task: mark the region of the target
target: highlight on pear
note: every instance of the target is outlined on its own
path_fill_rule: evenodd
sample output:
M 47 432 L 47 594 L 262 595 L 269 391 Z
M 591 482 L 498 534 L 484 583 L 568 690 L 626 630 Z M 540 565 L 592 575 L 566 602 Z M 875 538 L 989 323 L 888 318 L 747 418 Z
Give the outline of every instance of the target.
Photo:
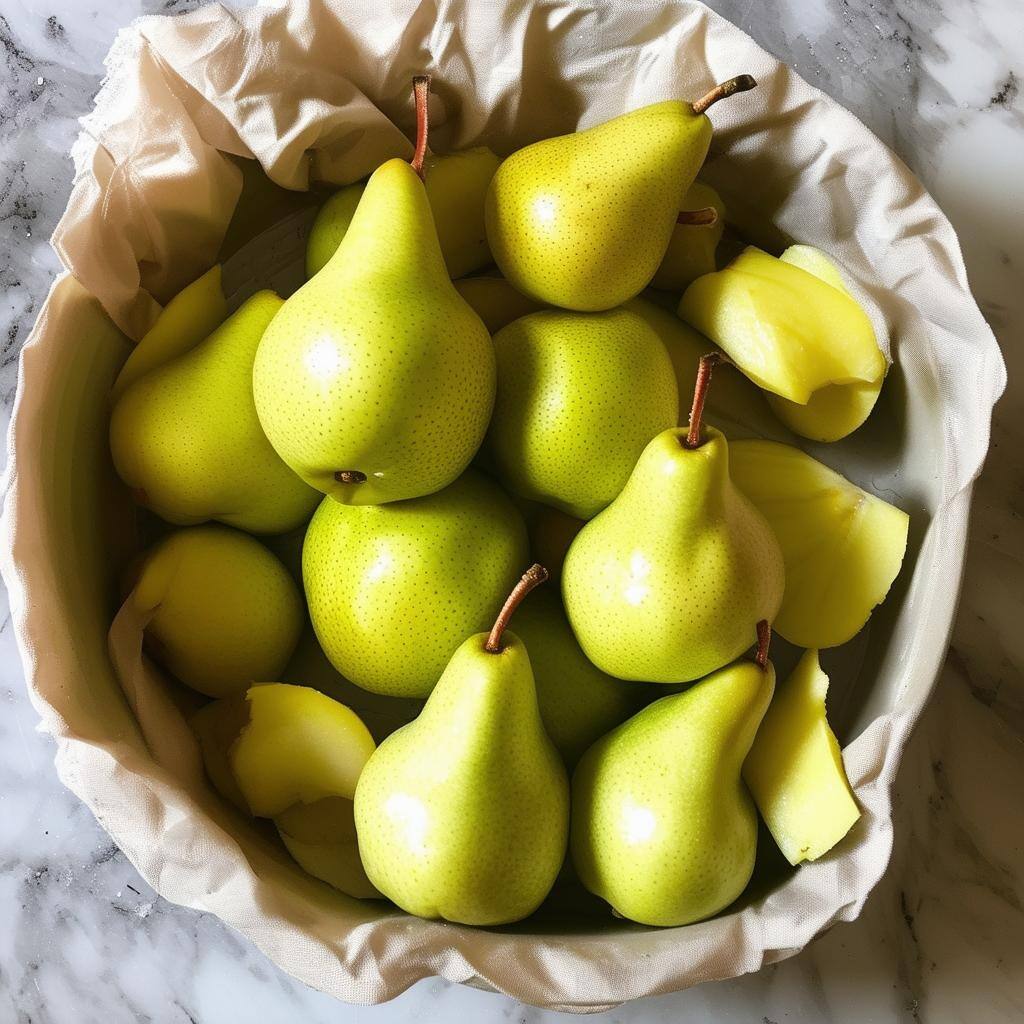
M 911 520 L 903 509 L 845 479 L 878 480 L 884 464 L 843 440 L 884 409 L 888 346 L 869 315 L 870 271 L 803 241 L 769 253 L 729 222 L 728 145 L 709 163 L 712 105 L 756 86 L 740 73 L 691 103 L 673 98 L 510 151 L 450 124 L 463 149 L 431 152 L 428 76 L 412 81 L 410 160 L 391 159 L 327 197 L 306 239 L 306 282 L 288 295 L 265 286 L 294 278 L 294 267 L 273 266 L 244 302 L 227 297 L 218 264 L 173 297 L 126 360 L 111 394 L 110 453 L 149 544 L 128 571 L 125 614 L 189 722 L 210 784 L 206 808 L 224 826 L 273 844 L 303 886 L 331 885 L 339 898 L 386 900 L 414 916 L 496 928 L 553 907 L 617 929 L 613 914 L 650 927 L 684 927 L 735 907 L 758 872 L 758 815 L 790 865 L 848 855 L 862 810 L 837 738 L 851 730 L 840 701 L 829 704 L 818 651 L 853 641 L 885 600 L 870 642 L 882 645 L 898 605 Z M 773 637 L 806 650 L 776 688 Z

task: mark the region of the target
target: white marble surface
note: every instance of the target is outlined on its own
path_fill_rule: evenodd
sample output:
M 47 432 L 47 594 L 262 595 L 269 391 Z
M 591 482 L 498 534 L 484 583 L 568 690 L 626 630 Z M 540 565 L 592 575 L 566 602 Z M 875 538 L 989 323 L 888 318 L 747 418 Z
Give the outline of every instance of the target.
M 857 923 L 837 927 L 800 955 L 755 976 L 631 1004 L 595 1020 L 646 1022 L 955 1022 L 986 1024 L 1024 1019 L 1024 634 L 1024 386 L 1016 380 L 1024 362 L 1024 9 L 1019 0 L 714 0 L 713 6 L 856 113 L 904 158 L 936 196 L 960 234 L 974 291 L 1003 345 L 1012 385 L 997 412 L 993 453 L 978 488 L 966 583 L 953 646 L 936 692 L 910 744 L 898 782 L 896 851 L 891 867 Z M 56 781 L 50 741 L 38 734 L 7 619 L 2 617 L 0 642 L 0 1021 L 83 1024 L 141 1021 L 211 1024 L 436 1021 L 553 1021 L 564 1017 L 437 981 L 424 981 L 386 1007 L 360 1008 L 341 1005 L 291 980 L 216 919 L 164 903 L 142 882 L 85 808 Z M 71 185 L 70 143 L 99 83 L 102 58 L 117 29 L 141 13 L 180 12 L 198 5 L 189 0 L 0 0 L 0 394 L 9 415 L 17 354 L 58 263 L 46 244 Z

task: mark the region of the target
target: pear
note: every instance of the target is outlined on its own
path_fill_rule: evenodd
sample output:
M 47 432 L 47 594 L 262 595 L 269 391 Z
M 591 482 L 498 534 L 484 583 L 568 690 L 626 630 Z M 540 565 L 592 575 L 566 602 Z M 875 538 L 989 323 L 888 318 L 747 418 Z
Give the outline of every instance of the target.
M 695 180 L 684 197 L 681 216 L 673 230 L 668 247 L 660 265 L 651 282 L 651 287 L 678 292 L 684 289 L 697 277 L 716 271 L 715 252 L 724 230 L 725 207 L 718 193 L 708 185 Z M 696 218 L 687 214 L 712 210 L 712 217 Z
M 715 367 L 715 387 L 708 392 L 706 409 L 709 421 L 724 431 L 729 438 L 766 436 L 782 440 L 790 436 L 781 426 L 770 408 L 763 392 L 738 370 L 726 362 Z M 714 348 L 711 342 L 685 323 L 671 310 L 663 308 L 646 296 L 638 296 L 625 304 L 624 308 L 639 315 L 658 335 L 668 352 L 674 367 L 679 395 L 680 425 L 686 422 L 700 358 Z
M 577 518 L 590 519 L 618 495 L 648 440 L 678 421 L 678 392 L 671 360 L 655 332 L 638 315 L 622 309 L 588 314 L 551 310 L 527 315 L 503 328 L 493 337 L 498 369 L 497 396 L 486 445 L 500 480 L 516 494 L 553 506 Z
M 878 381 L 887 367 L 866 313 L 851 296 L 794 263 L 778 259 L 750 245 L 722 271 L 700 277 L 688 287 L 679 304 L 679 316 L 718 345 L 754 383 L 797 404 L 807 404 L 814 392 L 829 385 Z
M 537 909 L 555 881 L 565 856 L 569 809 L 566 771 L 541 722 L 530 659 L 522 640 L 504 629 L 519 600 L 547 575 L 540 566 L 533 566 L 511 592 L 490 633 L 474 634 L 457 648 L 418 718 L 386 739 L 371 757 L 359 779 L 354 800 L 359 851 L 370 881 L 409 914 L 489 927 L 522 919 Z
M 485 325 L 453 288 L 444 264 L 424 186 L 417 170 L 422 170 L 426 132 L 426 86 L 417 79 L 417 106 L 422 138 L 412 165 L 393 158 L 372 174 L 342 242 L 325 267 L 288 299 L 264 336 L 254 365 L 253 388 L 260 421 L 277 452 L 305 481 L 343 504 L 373 505 L 431 494 L 452 482 L 471 461 L 484 436 L 493 404 L 495 382 L 494 351 Z
M 569 309 L 593 312 L 613 308 L 635 295 L 651 281 L 665 254 L 686 195 L 708 151 L 713 129 L 704 111 L 720 98 L 755 86 L 754 79 L 744 75 L 722 84 L 694 103 L 668 101 L 650 105 L 584 131 L 540 141 L 512 154 L 503 162 L 492 180 L 486 203 L 486 229 L 492 253 L 504 276 L 520 291 L 540 301 Z
M 754 805 L 741 777 L 741 768 L 772 695 L 775 674 L 771 665 L 743 661 L 719 670 L 684 692 L 663 697 L 596 742 L 581 759 L 572 780 L 571 858 L 582 883 L 622 916 L 645 925 L 676 926 L 703 920 L 727 907 L 744 891 L 752 873 L 756 854 L 757 820 Z
M 162 665 L 189 687 L 215 698 L 242 692 L 255 680 L 275 677 L 285 666 L 298 641 L 304 618 L 301 594 L 283 564 L 257 540 L 225 527 L 209 525 L 178 531 L 165 538 L 145 558 L 129 600 L 150 617 L 145 629 L 146 647 Z
M 480 317 L 492 335 L 516 319 L 545 308 L 542 304 L 517 291 L 503 278 L 495 276 L 467 277 L 454 282 L 455 288 L 463 298 Z
M 206 773 L 218 793 L 246 815 L 251 813 L 247 802 L 232 772 L 229 757 L 230 748 L 248 721 L 249 713 L 244 694 L 240 694 L 211 701 L 192 715 L 188 723 L 198 739 Z
M 373 692 L 402 697 L 426 697 L 462 640 L 491 622 L 528 556 L 526 528 L 514 505 L 494 482 L 474 471 L 469 471 L 445 490 L 424 498 L 380 506 L 346 506 L 329 499 L 323 502 L 308 528 L 303 553 L 303 574 L 310 615 L 323 650 L 340 673 L 355 684 Z
M 646 446 L 620 496 L 579 532 L 569 549 L 562 572 L 563 599 L 572 628 L 587 657 L 603 671 L 617 678 L 675 684 L 697 679 L 737 658 L 752 642 L 758 621 L 773 621 L 781 603 L 784 586 L 783 561 L 779 546 L 765 519 L 731 481 L 727 440 L 717 429 L 702 426 L 702 411 L 714 356 L 701 359 L 689 429 L 673 428 L 660 433 Z
M 861 816 L 846 777 L 840 747 L 826 720 L 825 700 L 829 678 L 820 668 L 817 650 L 807 650 L 792 673 L 776 691 L 743 767 L 743 776 L 764 819 L 783 854 L 792 865 L 818 859 L 838 843 Z
M 825 648 L 847 642 L 865 625 L 874 607 L 884 599 L 902 566 L 907 544 L 910 517 L 904 512 L 860 488 L 798 449 L 772 441 L 738 441 L 731 448 L 733 479 L 766 518 L 777 536 L 785 563 L 786 583 L 784 599 L 773 625 L 784 638 L 800 647 Z
M 200 344 L 150 370 L 126 387 L 114 407 L 110 427 L 110 442 L 115 468 L 139 501 L 169 522 L 188 526 L 212 519 L 255 533 L 280 533 L 297 527 L 310 518 L 318 494 L 302 482 L 279 457 L 265 437 L 256 414 L 251 387 L 253 360 L 263 332 L 281 306 L 281 299 L 270 290 L 257 293 Z
M 177 294 L 162 311 L 154 324 L 129 355 L 114 384 L 112 398 L 116 403 L 129 385 L 158 366 L 193 348 L 212 333 L 227 318 L 227 307 L 221 285 L 221 266 L 216 265 Z
M 877 401 L 885 375 L 884 369 L 875 380 L 826 385 L 814 392 L 804 406 L 777 395 L 769 395 L 768 400 L 779 419 L 801 436 L 823 442 L 837 441 L 853 432 L 867 419 Z M 842 275 L 826 254 L 808 245 L 793 245 L 781 254 L 780 260 L 801 268 L 845 294 L 849 293 Z
M 450 277 L 458 278 L 487 266 L 491 261 L 484 225 L 484 201 L 489 184 L 501 161 L 485 146 L 444 155 L 427 155 L 423 161 L 425 188 L 443 257 Z M 306 265 L 307 277 L 311 277 L 326 265 L 340 244 L 351 222 L 365 186 L 361 181 L 343 188 L 325 202 L 312 226 L 307 246 Z
M 562 568 L 569 546 L 586 523 L 546 505 L 538 505 L 537 510 L 528 524 L 531 552 L 535 560 L 547 568 L 552 579 L 559 580 Z
M 516 614 L 516 633 L 529 653 L 535 681 L 538 705 L 545 730 L 569 768 L 575 765 L 584 752 L 593 742 L 629 717 L 643 702 L 643 688 L 607 676 L 588 660 L 579 646 L 568 624 L 557 590 L 544 589 L 523 604 Z

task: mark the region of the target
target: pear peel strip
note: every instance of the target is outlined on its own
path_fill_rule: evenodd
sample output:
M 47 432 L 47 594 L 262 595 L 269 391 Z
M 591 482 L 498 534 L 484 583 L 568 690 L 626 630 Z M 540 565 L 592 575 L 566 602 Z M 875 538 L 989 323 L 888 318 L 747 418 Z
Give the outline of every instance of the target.
M 490 653 L 500 653 L 503 649 L 502 640 L 504 632 L 512 615 L 524 599 L 530 592 L 549 578 L 548 570 L 538 563 L 534 563 L 522 576 L 507 598 L 492 628 L 485 644 L 485 649 Z

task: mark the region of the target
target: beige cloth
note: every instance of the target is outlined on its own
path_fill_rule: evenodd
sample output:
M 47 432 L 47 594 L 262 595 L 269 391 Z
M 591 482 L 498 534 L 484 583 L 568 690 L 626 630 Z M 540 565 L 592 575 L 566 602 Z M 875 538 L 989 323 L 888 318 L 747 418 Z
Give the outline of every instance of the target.
M 297 978 L 351 1002 L 382 1002 L 427 974 L 488 985 L 537 1005 L 584 1011 L 750 971 L 793 954 L 834 921 L 854 919 L 886 866 L 891 846 L 890 789 L 904 742 L 933 685 L 952 619 L 963 554 L 970 488 L 987 448 L 990 410 L 1005 381 L 998 349 L 970 295 L 955 234 L 917 180 L 858 121 L 698 3 L 649 0 L 568 3 L 300 0 L 233 14 L 215 4 L 183 18 L 144 18 L 119 35 L 108 59 L 108 76 L 77 145 L 75 189 L 53 241 L 70 274 L 57 281 L 23 354 L 4 509 L 5 575 L 33 702 L 58 745 L 59 776 L 85 801 L 147 880 L 169 900 L 216 913 Z M 435 149 L 486 143 L 501 151 L 667 97 L 695 97 L 716 80 L 749 71 L 762 83 L 756 91 L 713 108 L 717 136 L 705 176 L 723 191 L 732 218 L 760 243 L 778 247 L 787 237 L 823 246 L 845 265 L 897 360 L 879 410 L 864 430 L 824 453 L 826 460 L 912 512 L 911 548 L 902 578 L 854 654 L 837 660 L 832 712 L 847 739 L 846 764 L 865 815 L 839 849 L 718 919 L 684 928 L 652 930 L 613 921 L 551 917 L 506 929 L 480 930 L 412 919 L 379 903 L 353 901 L 301 874 L 264 831 L 244 821 L 210 793 L 172 693 L 140 656 L 140 623 L 123 614 L 106 637 L 118 603 L 115 574 L 132 549 L 131 512 L 110 468 L 106 439 L 109 385 L 129 346 L 123 335 L 139 338 L 168 297 L 215 260 L 244 176 L 227 154 L 257 158 L 275 182 L 290 189 L 359 179 L 386 156 L 409 153 L 410 78 L 424 69 L 435 75 Z M 242 250 L 243 277 L 274 276 L 265 245 Z

